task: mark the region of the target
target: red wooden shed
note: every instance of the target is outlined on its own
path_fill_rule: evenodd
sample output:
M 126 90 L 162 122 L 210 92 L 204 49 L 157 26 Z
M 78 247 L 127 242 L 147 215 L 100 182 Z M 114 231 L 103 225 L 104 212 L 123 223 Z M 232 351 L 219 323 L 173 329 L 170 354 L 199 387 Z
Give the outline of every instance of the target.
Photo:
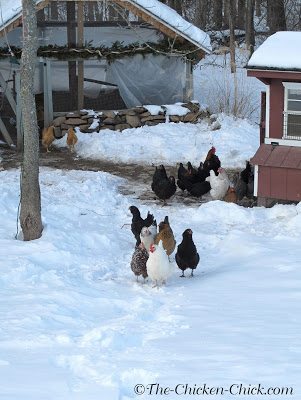
M 301 41 L 301 32 L 277 32 L 266 40 L 254 53 L 247 64 L 248 76 L 256 77 L 266 85 L 266 92 L 262 94 L 262 108 L 261 125 L 260 146 L 253 158 L 251 158 L 251 162 L 255 167 L 254 194 L 258 199 L 258 204 L 268 206 L 278 202 L 301 202 L 301 58 L 298 51 Z

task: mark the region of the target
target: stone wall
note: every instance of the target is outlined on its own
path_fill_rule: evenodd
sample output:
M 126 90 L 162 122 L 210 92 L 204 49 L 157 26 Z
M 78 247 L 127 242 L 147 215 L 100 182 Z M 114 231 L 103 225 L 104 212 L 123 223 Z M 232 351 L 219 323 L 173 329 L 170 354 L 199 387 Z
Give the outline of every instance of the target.
M 173 122 L 196 123 L 202 119 L 207 119 L 213 130 L 216 129 L 216 120 L 215 116 L 210 114 L 207 110 L 200 109 L 199 103 L 193 102 L 180 104 L 187 109 L 186 115 L 167 115 L 167 109 L 161 106 L 162 111 L 159 111 L 157 115 L 152 115 L 148 109 L 142 106 L 118 111 L 102 111 L 98 112 L 90 111 L 70 112 L 58 117 L 53 120 L 53 124 L 55 128 L 55 136 L 59 138 L 64 136 L 70 127 L 78 127 L 81 132 L 86 133 L 98 132 L 104 129 L 108 129 L 116 131 L 121 131 L 128 128 L 135 128 L 146 125 L 151 126 L 168 121 Z

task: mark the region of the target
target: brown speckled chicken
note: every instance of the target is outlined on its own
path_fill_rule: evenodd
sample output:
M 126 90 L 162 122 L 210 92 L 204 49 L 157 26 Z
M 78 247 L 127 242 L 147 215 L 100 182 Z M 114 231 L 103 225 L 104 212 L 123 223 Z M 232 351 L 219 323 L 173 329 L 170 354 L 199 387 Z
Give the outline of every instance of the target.
M 174 251 L 176 244 L 172 229 L 171 228 L 169 223 L 168 216 L 166 216 L 164 220 L 165 221 L 160 222 L 159 225 L 159 232 L 156 236 L 155 240 L 155 244 L 158 244 L 161 239 L 163 246 L 168 256 Z
M 142 243 L 139 243 L 141 244 L 137 247 L 136 247 L 134 252 L 132 256 L 131 264 L 131 268 L 135 275 L 138 283 L 138 278 L 141 274 L 144 279 L 145 280 L 148 276 L 146 267 L 146 263 L 149 257 L 148 253 Z
M 54 126 L 49 126 L 48 128 L 44 128 L 42 134 L 42 146 L 47 150 L 45 151 L 50 152 L 49 148 L 55 139 L 54 132 Z

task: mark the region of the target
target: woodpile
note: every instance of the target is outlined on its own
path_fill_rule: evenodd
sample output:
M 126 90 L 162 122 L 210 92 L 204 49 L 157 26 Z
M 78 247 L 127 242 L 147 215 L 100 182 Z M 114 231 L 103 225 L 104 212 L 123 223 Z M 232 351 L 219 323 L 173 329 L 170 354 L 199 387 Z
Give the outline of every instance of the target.
M 83 110 L 79 112 L 69 112 L 56 117 L 53 121 L 55 136 L 57 138 L 61 138 L 67 133 L 69 128 L 73 128 L 78 127 L 82 133 L 87 133 L 98 132 L 105 129 L 109 129 L 115 131 L 123 131 L 124 129 L 141 127 L 146 125 L 151 126 L 161 123 L 170 122 L 196 123 L 205 118 L 210 124 L 210 113 L 206 110 L 201 109 L 198 103 L 194 102 L 182 103 L 181 106 L 187 108 L 187 113 L 184 115 L 167 115 L 166 109 L 163 105 L 161 110 L 157 115 L 153 115 L 148 109 L 142 106 L 129 109 L 115 111 L 111 110 L 100 111 L 98 112 Z

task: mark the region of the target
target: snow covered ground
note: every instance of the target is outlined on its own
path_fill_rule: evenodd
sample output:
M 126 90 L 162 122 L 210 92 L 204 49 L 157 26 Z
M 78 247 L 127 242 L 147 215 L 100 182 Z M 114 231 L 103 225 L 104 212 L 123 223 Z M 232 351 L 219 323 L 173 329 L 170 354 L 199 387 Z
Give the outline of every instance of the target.
M 301 205 L 278 205 L 270 209 L 258 208 L 248 209 L 232 204 L 216 201 L 190 206 L 170 202 L 170 206 L 163 208 L 155 204 L 149 205 L 119 193 L 118 186 L 124 184 L 124 180 L 101 172 L 64 171 L 42 168 L 40 174 L 44 231 L 41 239 L 27 243 L 15 239 L 19 194 L 19 170 L 4 171 L 0 170 L 0 202 L 2 211 L 0 229 L 0 388 L 0 400 L 108 400 L 204 398 L 209 387 L 223 388 L 225 393 L 212 396 L 217 400 L 275 398 L 300 400 L 300 365 L 301 343 L 300 335 L 301 259 Z M 181 161 L 198 164 L 213 144 L 225 168 L 242 167 L 258 148 L 258 127 L 247 121 L 218 114 L 221 130 L 211 132 L 205 122 L 198 124 L 169 123 L 117 132 L 107 130 L 97 134 L 78 134 L 77 154 L 82 157 L 106 159 L 110 161 L 173 165 Z M 194 278 L 179 278 L 180 273 L 173 259 L 174 272 L 167 285 L 159 289 L 153 289 L 150 284 L 137 283 L 129 266 L 135 242 L 129 227 L 131 221 L 128 206 L 136 204 L 145 216 L 149 209 L 159 222 L 168 214 L 178 244 L 184 230 L 190 226 L 201 260 Z M 210 94 L 210 77 L 224 83 L 217 70 L 215 76 L 203 74 L 202 93 L 197 86 L 196 99 L 203 103 L 218 105 Z M 293 388 L 293 395 L 266 396 L 238 394 L 240 383 L 248 394 L 260 384 L 263 392 L 273 387 Z M 156 387 L 146 385 L 158 384 L 163 388 L 177 389 L 179 394 L 155 395 Z M 184 395 L 184 384 L 194 389 L 207 387 L 206 391 Z M 141 395 L 135 393 L 135 385 L 145 385 L 145 393 Z M 258 85 L 250 95 L 254 99 L 259 92 Z M 65 137 L 55 145 L 66 146 Z M 136 390 L 142 393 L 144 387 L 138 386 Z
M 252 124 L 245 119 L 236 119 L 219 113 L 218 118 L 221 124 L 221 129 L 212 132 L 208 127 L 208 123 L 204 121 L 198 124 L 182 123 L 162 123 L 156 126 L 146 126 L 134 129 L 127 129 L 121 132 L 117 131 L 106 130 L 89 134 L 77 132 L 78 142 L 75 149 L 77 154 L 83 158 L 100 159 L 116 162 L 133 163 L 150 165 L 157 164 L 175 165 L 176 163 L 189 161 L 198 166 L 200 161 L 205 159 L 208 151 L 213 144 L 224 167 L 231 168 L 244 167 L 245 161 L 254 155 L 259 145 L 259 135 L 258 126 Z M 56 146 L 66 147 L 66 137 L 54 142 Z
M 64 171 L 42 168 L 41 173 L 42 211 L 45 228 L 41 239 L 27 243 L 15 239 L 17 210 L 19 199 L 19 170 L 0 171 L 1 214 L 0 235 L 0 278 L 1 292 L 0 315 L 0 400 L 119 400 L 161 398 L 203 398 L 209 395 L 148 395 L 148 389 L 140 397 L 134 393 L 135 385 L 159 384 L 172 389 L 178 384 L 194 387 L 222 387 L 237 393 L 240 383 L 246 388 L 293 387 L 293 396 L 263 396 L 270 399 L 281 398 L 300 399 L 300 365 L 301 343 L 300 333 L 301 263 L 301 205 L 278 205 L 271 209 L 257 208 L 249 209 L 215 200 L 200 206 L 189 207 L 173 203 L 168 207 L 153 206 L 151 210 L 159 222 L 168 214 L 178 244 L 184 230 L 190 226 L 201 260 L 194 278 L 179 278 L 180 272 L 174 263 L 174 272 L 166 286 L 155 290 L 150 284 L 136 283 L 129 265 L 135 242 L 128 225 L 131 220 L 128 207 L 135 203 L 145 216 L 149 207 L 120 194 L 117 188 L 124 180 L 101 172 Z M 226 391 L 215 399 L 257 399 L 261 396 L 233 395 Z M 183 393 L 183 386 L 179 386 L 178 391 Z

